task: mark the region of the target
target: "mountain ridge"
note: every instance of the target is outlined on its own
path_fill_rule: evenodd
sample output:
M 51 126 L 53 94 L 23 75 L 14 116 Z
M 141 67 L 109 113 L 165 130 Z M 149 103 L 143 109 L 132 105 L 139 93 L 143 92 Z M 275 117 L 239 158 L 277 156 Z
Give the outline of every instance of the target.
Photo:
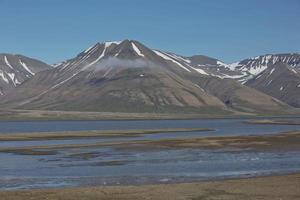
M 123 41 L 98 43 L 79 53 L 76 57 L 67 60 L 58 65 L 54 69 L 38 73 L 4 98 L 1 103 L 8 107 L 20 109 L 71 110 L 117 112 L 174 112 L 226 113 L 241 112 L 261 112 L 287 109 L 289 106 L 279 101 L 274 101 L 272 97 L 232 81 L 226 81 L 216 76 L 212 76 L 198 65 L 209 62 L 226 66 L 223 62 L 208 57 L 200 56 L 188 58 L 173 53 L 150 49 L 138 41 L 132 40 Z M 248 93 L 258 98 L 249 98 Z M 212 85 L 219 85 L 220 90 Z
M 188 57 L 169 52 L 151 49 L 136 40 L 125 40 L 97 43 L 81 52 L 74 57 L 57 64 L 52 69 L 40 72 L 10 92 L 1 99 L 0 106 L 15 109 L 52 110 L 85 111 L 114 112 L 143 112 L 166 113 L 225 113 L 229 114 L 236 112 L 259 113 L 272 112 L 276 113 L 289 112 L 291 107 L 266 93 L 236 82 L 237 77 L 243 76 L 236 70 L 231 70 L 230 66 L 217 59 L 201 55 Z

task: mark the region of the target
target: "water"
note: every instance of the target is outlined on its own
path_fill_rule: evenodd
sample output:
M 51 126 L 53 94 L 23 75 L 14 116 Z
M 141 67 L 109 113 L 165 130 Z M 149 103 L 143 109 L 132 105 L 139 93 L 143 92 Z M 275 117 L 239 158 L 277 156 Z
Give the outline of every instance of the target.
M 300 171 L 300 151 L 257 151 L 230 149 L 211 150 L 195 149 L 175 149 L 171 150 L 149 149 L 143 151 L 102 147 L 95 148 L 81 148 L 57 149 L 58 153 L 54 155 L 45 155 L 37 156 L 6 153 L 0 153 L 0 190 L 6 190 L 40 188 L 49 188 L 106 185 L 116 185 L 160 183 L 189 182 L 203 180 L 210 180 L 276 174 L 282 174 Z M 53 131 L 127 129 L 160 128 L 213 128 L 217 131 L 203 132 L 162 133 L 133 138 L 111 138 L 35 141 L 24 141 L 0 142 L 0 147 L 12 147 L 60 144 L 81 144 L 101 142 L 128 140 L 153 139 L 191 137 L 230 135 L 249 135 L 272 134 L 294 130 L 300 130 L 300 125 L 262 125 L 246 124 L 238 119 L 219 119 L 217 120 L 178 120 L 98 121 L 29 122 L 0 122 L 0 134 L 5 134 L 21 132 Z M 81 156 L 86 153 L 93 155 L 89 157 Z
M 60 121 L 38 122 L 0 122 L 0 134 L 20 133 L 29 132 L 45 132 L 68 131 L 97 130 L 116 130 L 149 129 L 174 128 L 207 128 L 214 129 L 214 131 L 179 132 L 168 133 L 146 134 L 141 137 L 127 138 L 99 138 L 63 140 L 35 141 L 14 141 L 0 142 L 0 147 L 14 147 L 27 146 L 48 145 L 71 144 L 83 144 L 120 141 L 131 140 L 157 139 L 174 138 L 183 138 L 205 136 L 228 136 L 251 135 L 276 134 L 280 132 L 286 132 L 296 130 L 300 130 L 300 125 L 278 125 L 268 124 L 264 125 L 243 123 L 246 120 L 240 119 L 218 119 L 210 120 L 203 119 L 199 120 L 155 120 L 109 121 Z
M 201 127 L 206 128 L 212 128 L 218 130 L 214 133 L 221 134 L 240 135 L 250 134 L 254 133 L 259 134 L 260 130 L 262 134 L 269 133 L 276 133 L 279 131 L 284 131 L 293 129 L 299 129 L 300 125 L 296 126 L 288 125 L 283 126 L 281 125 L 262 125 L 255 124 L 248 124 L 242 123 L 246 119 L 202 119 L 200 120 L 122 120 L 92 121 L 42 121 L 40 122 L 36 121 L 14 122 L 0 121 L 0 134 L 11 133 L 37 132 L 41 132 L 74 131 L 93 130 L 125 130 L 132 129 L 175 128 L 197 128 Z
M 91 159 L 75 159 L 67 156 L 70 152 L 66 152 L 53 156 L 27 156 L 4 154 L 0 154 L 0 159 L 6 161 L 1 163 L 0 184 L 0 189 L 21 189 L 53 187 L 87 186 L 96 185 L 142 184 L 151 183 L 158 183 L 162 182 L 166 183 L 183 182 L 232 178 L 282 173 L 287 173 L 300 171 L 300 152 L 295 151 L 291 152 L 246 152 L 248 151 L 237 152 L 198 150 L 194 149 L 186 150 L 151 151 L 145 152 L 123 152 L 110 149 L 101 149 L 99 152 L 101 156 Z

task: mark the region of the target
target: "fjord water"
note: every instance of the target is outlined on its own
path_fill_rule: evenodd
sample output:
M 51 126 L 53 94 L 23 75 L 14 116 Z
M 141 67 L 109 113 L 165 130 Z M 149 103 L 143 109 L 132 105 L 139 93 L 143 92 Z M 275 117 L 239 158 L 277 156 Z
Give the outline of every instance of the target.
M 116 120 L 94 121 L 0 121 L 0 134 L 18 133 L 37 132 L 46 132 L 69 131 L 101 130 L 121 130 L 144 129 L 152 129 L 175 128 L 208 128 L 215 129 L 214 135 L 238 135 L 261 134 L 269 134 L 287 131 L 294 129 L 299 129 L 300 125 L 297 126 L 293 125 L 277 125 L 273 124 L 267 125 L 251 124 L 243 123 L 246 119 L 192 119 L 188 120 Z
M 300 171 L 300 151 L 259 151 L 228 149 L 213 150 L 193 149 L 171 149 L 167 150 L 155 149 L 149 149 L 141 151 L 132 149 L 118 149 L 107 147 L 90 148 L 83 148 L 57 149 L 57 155 L 21 155 L 6 153 L 0 153 L 0 189 L 5 190 L 17 189 L 63 187 L 101 185 L 161 183 L 184 182 L 253 176 L 296 172 Z M 158 139 L 180 137 L 192 137 L 230 135 L 246 135 L 273 134 L 296 130 L 300 130 L 300 125 L 268 125 L 246 124 L 240 119 L 216 119 L 214 120 L 148 120 L 126 121 L 63 121 L 41 122 L 0 122 L 1 134 L 6 134 L 22 132 L 34 132 L 88 130 L 111 130 L 163 128 L 212 128 L 216 131 L 198 132 L 162 133 L 146 135 L 141 137 L 125 138 L 109 138 L 39 141 L 22 141 L 0 142 L 0 147 L 15 147 L 60 144 L 88 143 L 125 140 Z M 87 157 L 79 155 L 92 155 Z

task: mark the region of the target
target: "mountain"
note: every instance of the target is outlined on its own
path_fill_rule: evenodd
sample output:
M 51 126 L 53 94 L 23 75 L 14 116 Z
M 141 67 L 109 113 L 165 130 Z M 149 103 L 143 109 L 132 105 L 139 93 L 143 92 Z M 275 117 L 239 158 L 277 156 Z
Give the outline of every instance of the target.
M 242 73 L 236 70 L 232 70 L 229 66 L 229 65 L 217 59 L 201 55 L 196 55 L 189 57 L 185 57 L 185 61 L 189 61 L 190 65 L 191 65 L 199 71 L 202 71 L 207 75 L 213 76 L 221 78 L 234 78 L 232 79 L 243 77 L 241 76 L 245 76 Z
M 300 69 L 300 54 L 296 53 L 292 53 L 288 54 L 270 54 L 242 60 L 242 61 L 231 64 L 226 64 L 216 59 L 211 58 L 207 58 L 204 56 L 199 56 L 201 64 L 194 62 L 193 63 L 210 75 L 222 78 L 226 78 L 235 80 L 247 86 L 251 87 L 280 100 L 294 107 L 299 107 L 299 94 L 300 94 L 298 85 L 300 84 L 299 76 L 297 75 Z M 281 87 L 285 87 L 284 91 L 280 90 Z
M 195 67 L 199 69 L 212 76 L 215 76 L 221 78 L 229 78 L 237 80 L 243 84 L 265 70 L 270 66 L 278 62 L 279 61 L 289 65 L 293 68 L 300 69 L 300 53 L 287 53 L 285 54 L 270 54 L 259 56 L 252 58 L 248 58 L 238 62 L 227 64 L 217 59 L 216 59 L 201 55 L 198 55 L 190 57 L 185 57 L 185 59 L 191 61 L 190 63 Z
M 223 72 L 216 76 L 211 75 L 216 70 L 203 69 L 201 66 L 212 64 L 225 65 L 218 60 L 203 56 L 184 57 L 173 53 L 150 49 L 137 41 L 131 40 L 126 40 L 118 42 L 110 42 L 98 43 L 79 54 L 74 58 L 64 61 L 53 69 L 39 73 L 6 95 L 1 105 L 6 107 L 22 109 L 61 110 L 120 112 L 146 112 L 169 113 L 187 112 L 196 113 L 216 113 L 229 114 L 237 111 L 258 113 L 259 112 L 281 112 L 289 110 L 289 106 L 274 98 L 229 79 L 219 78 Z
M 18 88 L 7 96 L 6 102 L 13 103 L 14 107 L 30 109 L 72 110 L 89 111 L 109 111 L 132 112 L 169 112 L 185 111 L 193 109 L 200 110 L 206 112 L 213 110 L 223 112 L 227 109 L 219 99 L 204 92 L 189 81 L 181 78 L 177 73 L 189 72 L 193 69 L 189 69 L 172 59 L 168 55 L 158 51 L 154 51 L 135 41 L 125 40 L 121 42 L 112 42 L 98 43 L 84 51 L 74 58 L 66 61 L 52 70 L 40 73 Z
M 48 65 L 47 64 L 37 60 L 20 55 L 4 54 L 0 54 L 0 95 L 4 95 L 6 93 L 10 90 L 21 84 L 21 83 L 30 78 L 38 72 L 49 69 L 52 67 Z
M 300 107 L 300 71 L 297 67 L 292 67 L 289 65 L 282 62 L 278 62 L 272 65 L 271 65 L 265 70 L 251 79 L 246 82 L 245 85 L 254 88 L 274 97 L 295 107 Z M 296 64 L 292 66 L 297 66 Z
M 227 67 L 231 69 L 231 70 L 241 74 L 244 76 L 237 77 L 237 80 L 241 82 L 241 83 L 245 83 L 252 78 L 259 74 L 265 70 L 270 66 L 271 66 L 279 61 L 286 64 L 290 65 L 293 68 L 299 69 L 300 67 L 300 54 L 296 53 L 292 53 L 288 54 L 271 54 L 259 56 L 256 57 L 243 60 L 242 61 L 227 65 Z

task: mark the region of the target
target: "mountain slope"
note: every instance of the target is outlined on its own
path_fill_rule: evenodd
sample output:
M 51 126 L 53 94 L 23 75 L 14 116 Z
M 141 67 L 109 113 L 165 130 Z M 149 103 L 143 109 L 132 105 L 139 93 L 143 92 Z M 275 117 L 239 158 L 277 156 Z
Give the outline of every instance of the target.
M 245 84 L 246 85 L 261 91 L 287 103 L 292 106 L 296 107 L 300 107 L 300 74 L 299 70 L 281 62 L 277 62 L 276 64 L 270 66 L 265 70 L 261 73 L 256 76 L 252 79 L 248 80 Z
M 112 42 L 98 43 L 73 58 L 62 63 L 55 68 L 38 74 L 8 94 L 2 102 L 2 106 L 21 109 L 62 110 L 125 112 L 163 112 L 174 113 L 178 112 L 207 113 L 230 113 L 236 110 L 257 113 L 258 111 L 281 112 L 287 109 L 287 105 L 271 97 L 260 92 L 242 85 L 233 81 L 212 76 L 207 72 L 199 67 L 199 63 L 206 64 L 210 62 L 214 62 L 221 65 L 220 61 L 211 59 L 207 57 L 185 57 L 170 53 L 157 50 L 153 50 L 134 40 L 126 40 L 119 42 Z M 248 98 L 252 96 L 257 98 Z
M 3 95 L 12 89 L 19 85 L 26 80 L 30 78 L 38 72 L 52 68 L 50 66 L 40 61 L 20 55 L 4 54 L 0 54 L 0 94 Z
M 231 79 L 236 80 L 248 86 L 279 99 L 284 102 L 290 105 L 295 107 L 299 107 L 299 87 L 297 87 L 300 82 L 297 73 L 300 69 L 300 54 L 296 53 L 292 53 L 288 54 L 271 54 L 260 56 L 253 58 L 246 59 L 236 63 L 230 64 L 225 64 L 215 59 L 204 59 L 206 63 L 210 64 L 199 65 L 199 67 L 209 73 L 210 75 L 215 76 L 222 78 L 227 78 Z M 277 63 L 281 63 L 281 66 L 273 67 Z M 284 87 L 283 91 L 280 90 L 281 87 Z M 285 67 L 283 64 L 289 65 Z M 201 59 L 204 56 L 200 56 Z M 275 69 L 276 73 L 273 72 Z
M 114 42 L 98 43 L 87 50 L 79 54 L 76 58 L 66 61 L 49 72 L 41 72 L 9 95 L 5 101 L 13 104 L 15 108 L 39 109 L 77 110 L 92 111 L 111 111 L 134 112 L 174 112 L 193 111 L 210 112 L 215 109 L 218 112 L 225 112 L 226 109 L 223 103 L 215 97 L 204 92 L 187 80 L 183 79 L 175 73 L 190 73 L 191 70 L 172 59 L 166 54 L 158 51 L 153 51 L 138 42 L 126 40 L 121 42 Z

